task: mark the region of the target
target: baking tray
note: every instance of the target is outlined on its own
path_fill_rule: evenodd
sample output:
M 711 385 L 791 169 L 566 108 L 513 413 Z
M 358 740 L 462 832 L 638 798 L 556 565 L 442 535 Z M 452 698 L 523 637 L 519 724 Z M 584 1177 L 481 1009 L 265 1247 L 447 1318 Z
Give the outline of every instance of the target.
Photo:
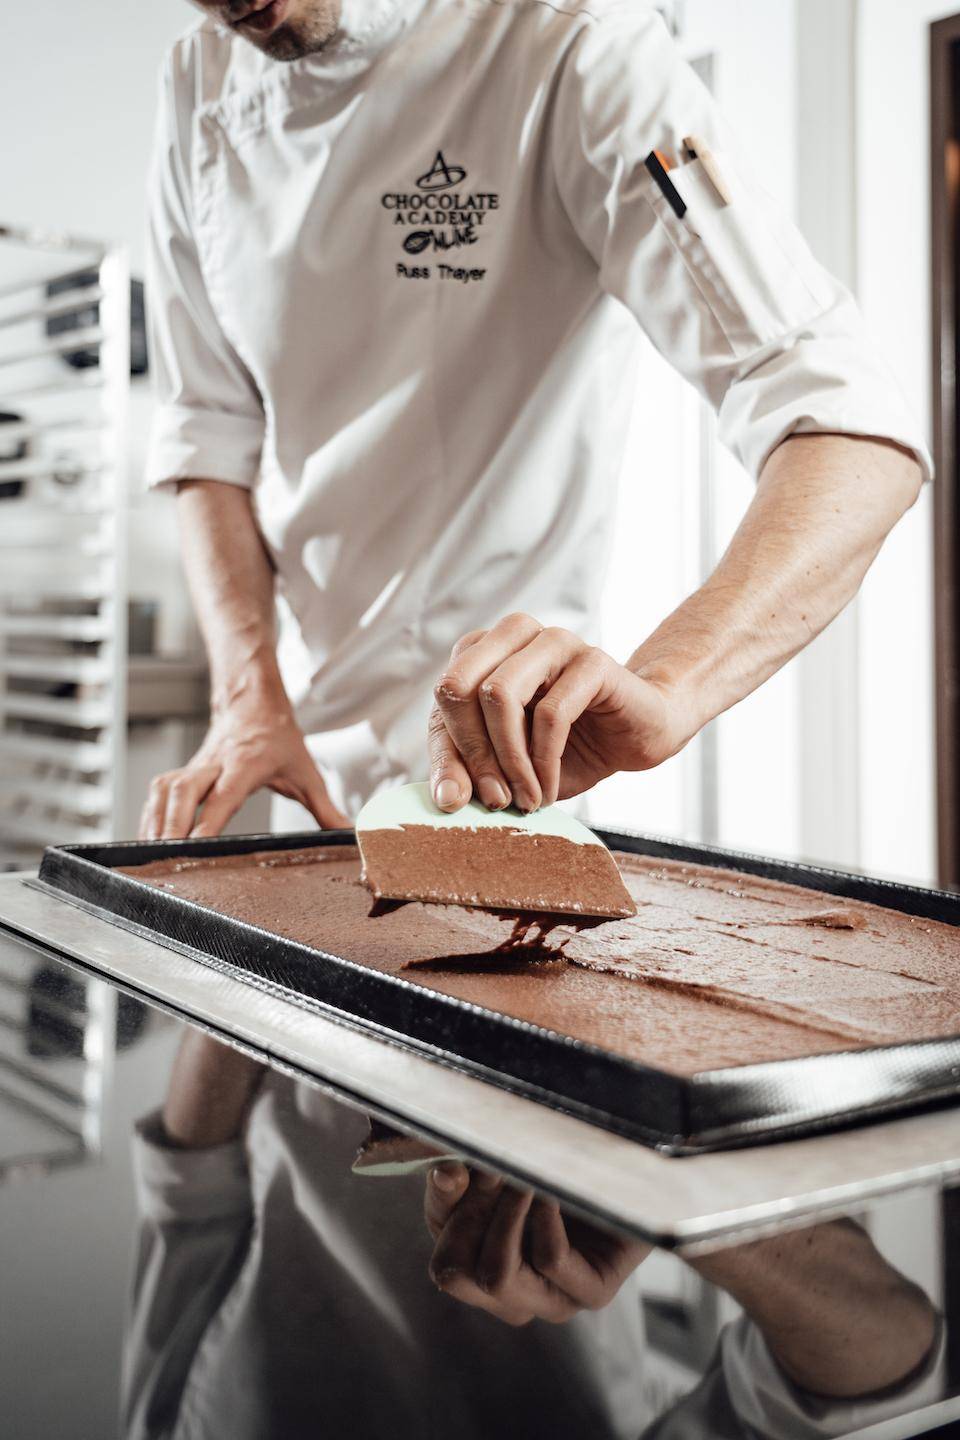
M 930 1108 L 960 1094 L 960 1035 L 678 1076 L 284 938 L 119 873 L 116 868 L 167 858 L 217 856 L 356 843 L 352 831 L 314 831 L 302 834 L 48 847 L 35 885 L 287 1001 L 326 1014 L 536 1100 L 674 1155 L 692 1154 L 844 1126 L 905 1109 Z M 705 846 L 694 846 L 628 832 L 597 829 L 596 834 L 612 848 L 647 856 L 719 866 L 879 905 L 960 926 L 960 895 Z

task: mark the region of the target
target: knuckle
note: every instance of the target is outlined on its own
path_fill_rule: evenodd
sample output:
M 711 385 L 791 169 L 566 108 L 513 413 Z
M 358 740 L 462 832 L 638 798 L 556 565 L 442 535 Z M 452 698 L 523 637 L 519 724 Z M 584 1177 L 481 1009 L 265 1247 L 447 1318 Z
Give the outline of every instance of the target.
M 502 1300 L 506 1298 L 507 1292 L 507 1276 L 500 1268 L 492 1269 L 478 1272 L 475 1278 L 478 1286 L 484 1293 L 494 1299 Z
M 480 687 L 480 696 L 481 704 L 498 710 L 507 707 L 511 702 L 512 698 L 508 686 L 501 680 L 491 678 L 483 682 Z
M 438 706 L 462 704 L 470 698 L 471 688 L 463 677 L 454 672 L 447 671 L 439 678 L 434 688 L 434 698 Z
M 163 773 L 154 777 L 151 781 L 149 787 L 149 797 L 155 798 L 165 793 L 168 786 L 176 774 L 176 772 Z
M 534 1318 L 533 1312 L 518 1312 L 512 1311 L 503 1314 L 501 1317 L 504 1323 L 513 1328 L 522 1328 L 531 1323 Z
M 483 629 L 476 629 L 469 632 L 463 636 L 456 642 L 451 651 L 451 658 L 455 659 L 467 649 L 481 640 L 488 632 Z
M 442 736 L 447 734 L 445 721 L 441 713 L 436 706 L 431 710 L 428 722 L 428 734 L 432 737 Z
M 547 728 L 553 728 L 559 725 L 565 719 L 565 708 L 562 700 L 547 696 L 536 705 L 535 712 L 535 719 L 543 726 Z
M 562 627 L 556 626 L 549 626 L 541 631 L 541 638 L 559 642 L 567 642 L 573 638 L 570 631 Z
M 559 1273 L 562 1263 L 562 1257 L 558 1246 L 546 1243 L 537 1247 L 534 1257 L 534 1265 L 539 1274 L 546 1279 L 555 1280 Z
M 481 771 L 497 775 L 496 770 L 492 769 L 492 758 L 490 749 L 483 737 L 466 737 L 462 742 L 458 741 L 458 751 L 464 763 L 468 768 L 475 779 L 479 779 Z
M 528 612 L 516 611 L 507 615 L 500 623 L 506 628 L 515 629 L 529 629 L 533 628 L 540 629 L 539 623 Z

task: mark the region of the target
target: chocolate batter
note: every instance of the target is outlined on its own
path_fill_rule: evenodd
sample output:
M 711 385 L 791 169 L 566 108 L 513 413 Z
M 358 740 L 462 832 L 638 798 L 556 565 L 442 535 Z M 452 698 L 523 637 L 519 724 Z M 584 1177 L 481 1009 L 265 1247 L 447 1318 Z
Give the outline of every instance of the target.
M 444 828 L 414 823 L 367 831 L 360 838 L 366 881 L 377 899 L 416 899 L 609 917 L 625 917 L 635 914 L 635 907 L 605 845 L 576 843 L 559 835 L 531 833 L 520 829 Z
M 566 917 L 521 916 L 415 902 L 371 915 L 371 895 L 361 881 L 358 852 L 352 847 L 328 847 L 204 859 L 166 860 L 126 869 L 125 873 L 230 916 L 393 975 L 678 1074 L 960 1034 L 960 928 L 793 886 L 710 867 L 618 854 L 618 865 L 639 913 L 589 927 Z

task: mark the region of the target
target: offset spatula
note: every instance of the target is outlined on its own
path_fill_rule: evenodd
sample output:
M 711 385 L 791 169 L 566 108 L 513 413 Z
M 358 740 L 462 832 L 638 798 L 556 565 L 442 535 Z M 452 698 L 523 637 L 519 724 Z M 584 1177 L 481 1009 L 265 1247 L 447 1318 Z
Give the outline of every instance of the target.
M 376 899 L 413 900 L 511 910 L 529 910 L 609 918 L 632 916 L 636 909 L 609 850 L 591 831 L 559 807 L 547 807 L 528 815 L 512 809 L 494 813 L 473 800 L 453 815 L 438 810 L 425 783 L 406 785 L 377 795 L 363 807 L 355 823 L 365 880 Z

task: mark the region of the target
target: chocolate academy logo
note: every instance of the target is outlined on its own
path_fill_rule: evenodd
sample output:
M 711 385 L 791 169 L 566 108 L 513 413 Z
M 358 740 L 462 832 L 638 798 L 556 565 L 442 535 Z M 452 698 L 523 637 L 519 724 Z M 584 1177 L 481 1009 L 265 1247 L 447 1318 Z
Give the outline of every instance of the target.
M 415 180 L 415 189 L 407 193 L 393 192 L 382 195 L 382 207 L 393 215 L 393 225 L 403 229 L 401 240 L 402 250 L 409 255 L 420 255 L 428 251 L 449 251 L 478 243 L 480 231 L 492 212 L 499 208 L 499 195 L 491 192 L 471 191 L 466 188 L 467 172 L 463 166 L 448 163 L 442 151 L 438 151 L 430 167 Z

